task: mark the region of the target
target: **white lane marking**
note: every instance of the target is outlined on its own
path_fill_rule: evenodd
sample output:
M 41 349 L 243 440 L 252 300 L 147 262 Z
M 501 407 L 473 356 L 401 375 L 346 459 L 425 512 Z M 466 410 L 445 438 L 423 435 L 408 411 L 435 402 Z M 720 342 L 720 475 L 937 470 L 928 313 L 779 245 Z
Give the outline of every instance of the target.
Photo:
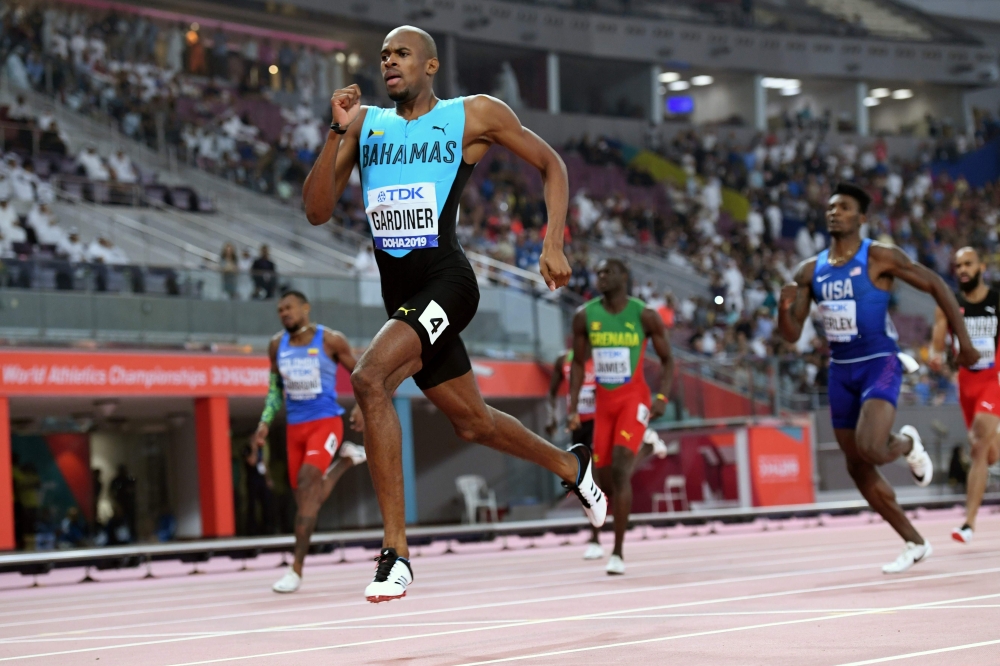
M 71 630 L 72 633 L 148 627 L 172 624 L 250 617 L 292 612 L 322 610 L 340 607 L 368 607 L 367 603 L 359 601 L 307 606 L 289 606 L 284 608 L 228 615 L 180 619 L 91 629 Z M 203 604 L 150 609 L 141 611 L 124 611 L 68 617 L 57 617 L 0 624 L 0 628 L 6 628 L 82 620 L 91 620 L 153 612 L 159 613 L 212 608 L 232 605 L 231 601 L 212 604 Z M 564 587 L 568 582 L 562 581 L 523 586 L 498 587 L 462 592 L 450 592 L 422 595 L 421 599 L 433 599 L 502 592 L 512 592 Z M 798 564 L 832 559 L 837 554 L 827 549 L 823 554 L 804 558 L 792 558 L 784 560 L 769 560 L 765 558 L 757 562 L 740 564 L 744 568 L 768 567 L 786 564 Z M 721 570 L 729 570 L 733 568 L 732 562 L 708 566 L 671 571 L 671 575 L 694 573 L 704 573 Z M 869 549 L 851 548 L 848 554 L 838 554 L 841 558 L 849 556 L 861 557 L 884 551 L 883 547 Z M 663 576 L 662 572 L 630 577 L 630 580 Z M 520 579 L 518 575 L 504 577 L 504 579 Z M 667 558 L 656 564 L 675 561 Z M 552 571 L 542 572 L 551 579 Z M 697 584 L 712 584 L 712 581 L 701 581 Z M 853 568 L 866 568 L 870 565 L 861 565 Z M 593 574 L 593 566 L 585 569 Z M 43 635 L 59 635 L 58 631 Z M 654 592 L 661 588 L 648 588 Z M 646 588 L 634 588 L 639 592 Z M 23 638 L 32 636 L 18 636 L 13 638 Z M 593 579 L 588 578 L 585 582 L 590 583 Z M 1 644 L 8 639 L 0 639 Z M 704 561 L 704 557 L 697 560 Z
M 109 592 L 102 595 L 102 603 L 89 606 L 103 608 L 113 601 L 157 603 L 183 599 L 214 598 L 219 594 L 185 595 L 184 590 L 200 591 L 231 588 L 234 581 L 221 581 L 181 584 L 185 576 L 165 576 L 157 582 L 170 582 L 170 589 L 152 589 L 143 593 L 141 599 L 137 600 L 135 591 Z M 463 557 L 482 555 L 502 560 L 494 563 L 494 569 L 502 569 L 530 556 L 532 564 L 538 567 L 550 563 L 559 565 L 565 562 L 565 551 L 561 551 L 561 546 L 553 546 L 550 552 L 534 550 L 469 554 Z M 707 553 L 715 554 L 719 544 L 676 540 L 672 541 L 673 547 L 689 547 L 685 557 L 648 560 L 637 559 L 634 553 L 630 559 L 630 567 L 634 569 L 659 565 L 663 563 L 703 562 Z M 843 550 L 852 552 L 859 549 L 853 544 L 838 542 L 832 545 L 822 544 L 792 548 L 777 546 L 759 549 L 739 548 L 740 558 L 763 558 L 772 553 L 789 554 Z M 424 583 L 442 578 L 444 586 L 461 584 L 462 573 L 480 573 L 483 567 L 481 562 L 458 563 L 449 561 L 447 569 L 439 572 L 422 570 L 421 579 Z M 52 596 L 44 599 L 19 601 L 19 610 L 1 614 L 23 616 L 24 612 L 51 612 Z M 255 570 L 246 572 L 234 571 L 215 572 L 221 576 L 245 575 L 268 589 L 273 573 L 269 570 Z M 318 590 L 334 590 L 355 586 L 355 582 L 342 582 L 343 569 L 336 571 L 338 582 L 320 582 Z M 630 542 L 630 550 L 639 552 L 656 548 L 662 538 Z M 537 572 L 495 577 L 484 580 L 503 580 L 550 576 L 552 572 L 543 570 Z M 344 563 L 348 568 L 368 570 L 368 560 Z M 134 584 L 140 579 L 101 581 L 107 585 Z M 760 536 L 756 533 L 739 535 L 711 535 L 715 538 L 751 537 Z M 591 572 L 593 567 L 581 567 L 569 571 L 561 569 L 561 573 Z M 227 594 L 260 595 L 259 591 L 235 591 Z M 791 536 L 793 531 L 771 532 L 772 536 Z M 319 571 L 309 577 L 314 580 L 330 572 Z M 64 602 L 69 601 L 60 589 L 59 599 Z M 340 563 L 321 562 L 320 566 L 333 566 Z M 425 561 L 426 566 L 434 566 L 439 562 Z M 180 596 L 157 596 L 157 592 Z M 980 539 L 978 546 L 988 544 L 986 540 Z M 882 546 L 870 546 L 871 550 L 881 550 Z M 91 597 L 89 591 L 77 596 Z M 29 606 L 41 606 L 36 610 L 29 610 Z M 61 606 L 66 611 L 75 607 Z M 55 588 L 42 588 L 47 592 Z M 170 610 L 160 607 L 159 611 Z
M 895 584 L 962 577 L 1000 572 L 1000 567 L 922 576 L 895 577 L 873 581 L 805 588 L 732 597 L 693 601 L 631 609 L 635 613 L 728 602 L 770 598 L 837 590 L 877 587 Z M 623 615 L 622 611 L 607 612 L 539 620 L 520 624 L 514 623 L 425 634 L 401 636 L 342 644 L 191 662 L 175 666 L 187 666 L 311 652 L 448 635 L 517 627 L 532 624 L 548 624 L 582 617 L 593 618 L 609 615 Z M 621 594 L 635 594 L 635 588 L 597 593 L 483 604 L 461 608 L 450 608 L 401 613 L 381 617 L 385 620 L 394 617 L 412 617 L 467 610 L 504 607 L 551 601 L 564 601 Z M 181 638 L 24 655 L 0 659 L 4 661 L 84 653 L 97 651 L 181 642 L 202 639 L 199 637 Z M 744 580 L 762 580 L 783 578 L 800 575 L 812 575 L 859 569 L 866 564 L 853 567 L 841 567 L 833 569 L 781 573 L 749 577 Z M 273 629 L 260 629 L 219 633 L 218 637 L 268 633 Z M 298 626 L 315 627 L 348 624 L 351 619 L 324 622 L 306 623 Z M 697 587 L 702 583 L 689 583 L 642 589 L 658 590 Z M 742 579 L 731 579 L 727 581 L 712 581 L 716 584 L 738 582 Z M 975 597 L 969 599 L 991 598 L 999 595 Z M 813 621 L 817 618 L 807 618 L 802 621 Z M 836 617 L 848 617 L 844 613 Z
M 270 584 L 264 585 L 264 581 L 270 581 L 273 575 L 268 571 L 267 578 L 255 575 L 254 583 L 261 581 L 262 589 L 252 590 L 219 591 L 193 595 L 182 594 L 172 597 L 157 597 L 144 594 L 137 600 L 135 592 L 127 593 L 123 602 L 157 604 L 156 608 L 145 610 L 139 609 L 119 612 L 120 616 L 146 612 L 166 613 L 175 610 L 192 610 L 193 606 L 163 607 L 163 603 L 169 601 L 192 601 L 204 598 L 216 599 L 221 596 L 245 596 L 252 600 L 258 600 L 265 596 L 262 591 L 269 591 Z M 767 555 L 773 553 L 789 555 L 819 552 L 824 554 L 823 559 L 830 557 L 832 548 L 819 545 L 799 548 L 769 549 L 758 552 L 740 551 L 740 559 L 762 559 L 767 566 Z M 680 558 L 664 557 L 652 560 L 630 560 L 630 566 L 632 570 L 693 562 L 704 562 L 705 558 L 703 554 Z M 464 585 L 464 579 L 461 571 L 450 568 L 439 573 L 421 571 L 422 587 L 426 588 L 426 581 L 441 579 L 440 587 Z M 340 575 L 335 583 L 321 582 L 307 593 L 296 595 L 296 599 L 330 596 L 328 592 L 358 586 L 356 581 L 344 581 Z M 541 571 L 480 578 L 481 582 L 513 580 L 541 577 L 551 577 L 551 571 L 540 567 Z M 52 599 L 46 599 L 45 607 L 32 610 L 25 609 L 0 612 L 0 617 L 9 616 L 23 617 L 27 613 L 52 613 Z M 60 611 L 79 610 L 108 607 L 110 599 L 102 596 L 102 602 L 75 606 L 60 606 Z M 844 546 L 844 550 L 853 554 L 879 552 L 883 551 L 885 547 L 879 544 L 861 548 Z M 581 566 L 570 569 L 560 569 L 560 576 L 578 573 L 588 575 L 594 573 L 594 566 Z M 539 562 L 541 566 L 548 563 L 559 564 L 565 560 L 565 552 Z M 470 567 L 469 573 L 482 571 L 482 564 Z M 78 618 L 61 618 L 61 620 L 89 619 L 85 616 Z M 228 581 L 223 589 L 231 588 L 233 583 Z M 17 625 L 0 624 L 0 628 Z M 211 604 L 204 607 L 214 607 L 221 604 Z M 365 562 L 365 574 L 369 570 Z M 639 577 L 632 575 L 632 581 Z
M 1000 639 L 935 649 L 897 655 L 893 656 L 853 662 L 842 664 L 839 666 L 863 666 L 874 664 L 925 656 L 978 648 L 995 645 L 1000 645 Z
M 60 632 L 52 632 L 7 638 L 7 640 L 39 637 L 52 637 L 60 635 L 79 635 L 85 633 L 159 626 L 189 622 L 202 622 L 214 620 L 232 619 L 274 614 L 276 612 L 291 612 L 327 609 L 342 606 L 365 606 L 366 604 L 360 603 L 332 604 L 307 607 L 291 607 L 279 610 L 273 609 L 266 611 L 197 618 L 187 618 L 180 620 L 163 621 L 89 629 Z M 857 555 L 860 549 L 849 543 L 843 549 Z M 730 568 L 730 564 L 701 568 L 702 571 Z M 422 596 L 422 599 L 440 598 L 461 595 L 447 594 Z M 825 551 L 829 557 L 833 558 L 837 555 L 837 551 L 825 546 Z M 781 564 L 786 562 L 771 561 L 748 566 L 760 566 Z M 716 581 L 700 581 L 696 585 L 707 585 L 716 584 Z M 657 546 L 657 542 L 640 542 L 640 545 Z M 501 588 L 501 591 L 507 591 L 532 588 Z M 957 557 L 953 556 L 935 557 L 935 561 Z M 777 552 L 782 549 L 766 549 L 761 552 Z M 674 570 L 673 574 L 688 573 L 692 570 L 678 571 Z M 865 567 L 849 567 L 842 570 L 852 570 Z M 962 556 L 967 559 L 974 554 L 970 553 Z M 550 575 L 550 572 L 542 571 L 540 575 Z M 800 550 L 813 550 L 815 547 L 808 547 Z M 661 587 L 649 588 L 655 590 L 664 589 Z M 351 621 L 362 621 L 362 617 Z M 724 580 L 719 582 L 724 583 L 732 581 Z M 535 589 L 539 586 L 531 586 Z M 642 592 L 641 588 L 636 592 Z M 714 545 L 709 547 L 715 549 Z M 795 562 L 791 560 L 787 563 Z M 462 607 L 457 610 L 465 609 Z M 777 534 L 773 536 L 781 536 Z
M 107 607 L 107 601 L 118 599 L 129 602 L 159 603 L 169 600 L 190 600 L 221 596 L 209 594 L 174 597 L 158 597 L 156 593 L 176 594 L 187 589 L 202 591 L 218 588 L 225 589 L 233 587 L 234 581 L 220 581 L 183 584 L 184 575 L 172 575 L 161 578 L 159 582 L 170 583 L 169 590 L 163 589 L 154 581 L 149 591 L 144 590 L 140 600 L 136 600 L 136 591 L 104 592 L 101 604 L 92 604 L 88 607 Z M 706 554 L 715 554 L 719 545 L 716 540 L 728 541 L 743 538 L 756 542 L 758 537 L 766 534 L 769 538 L 794 536 L 803 530 L 741 532 L 734 534 L 713 534 L 710 543 L 704 540 L 672 539 L 673 547 L 682 548 L 688 557 L 665 560 L 644 561 L 630 558 L 632 569 L 658 565 L 666 560 L 673 564 L 690 561 L 704 561 Z M 463 559 L 486 557 L 500 565 L 517 562 L 531 556 L 533 566 L 564 561 L 565 556 L 561 545 L 552 545 L 547 552 L 538 550 L 492 551 L 460 554 Z M 761 549 L 739 548 L 741 558 L 763 557 L 769 553 L 791 554 L 818 551 L 831 552 L 843 545 L 845 550 L 851 550 L 852 544 L 838 541 L 833 544 L 824 544 L 795 548 L 784 548 L 778 545 Z M 482 563 L 469 562 L 467 568 L 464 563 L 450 562 L 446 570 L 439 572 L 423 570 L 421 578 L 424 582 L 437 579 L 454 580 L 461 571 L 481 571 Z M 19 610 L 0 614 L 24 616 L 24 612 L 51 612 L 52 597 L 41 599 L 23 599 L 18 601 Z M 326 574 L 335 574 L 328 571 L 318 571 L 310 577 L 314 582 L 309 593 L 299 596 L 314 596 L 315 591 L 337 590 L 355 585 L 351 582 L 331 583 L 322 581 Z M 246 576 L 263 584 L 273 575 L 269 569 L 255 569 L 250 571 L 228 570 L 214 573 L 220 576 Z M 657 547 L 663 539 L 655 537 L 648 539 L 628 539 L 630 550 L 639 552 Z M 828 526 L 820 532 L 809 530 L 814 535 L 830 536 L 842 529 L 864 529 L 870 526 L 866 525 Z M 538 572 L 491 578 L 485 580 L 497 580 L 549 576 L 550 572 L 543 570 Z M 139 579 L 101 581 L 110 586 L 135 584 Z M 251 599 L 259 597 L 260 591 L 221 592 L 224 596 L 247 594 Z M 351 570 L 368 567 L 367 560 L 344 563 Z M 66 591 L 59 590 L 58 598 L 64 602 L 68 601 Z M 339 563 L 320 561 L 319 567 L 331 567 Z M 431 560 L 423 563 L 426 567 L 436 566 L 439 562 Z M 344 569 L 339 569 L 336 574 L 341 581 Z M 987 541 L 980 538 L 978 546 L 986 545 Z M 28 610 L 33 605 L 43 606 L 37 610 Z M 42 588 L 41 592 L 51 591 L 55 588 Z M 84 610 L 88 605 L 81 605 L 75 609 Z M 162 608 L 156 609 L 162 612 L 171 610 Z M 66 611 L 75 608 L 63 606 Z M 590 569 L 574 569 L 583 572 Z
M 684 639 L 746 631 L 812 622 L 841 619 L 874 614 L 871 610 L 849 613 L 831 615 L 734 627 L 646 639 L 641 639 L 570 649 L 465 663 L 459 666 L 484 666 L 488 664 L 504 663 L 602 650 Z M 985 595 L 980 596 L 892 607 L 888 607 L 875 611 L 879 613 L 894 612 L 911 608 L 992 597 L 1000 595 Z M 191 662 L 193 663 L 178 666 L 191 666 L 197 663 L 210 663 L 208 662 Z M 875 662 L 857 662 L 866 664 Z
M 569 620 L 592 620 L 597 617 L 603 618 L 607 613 L 597 613 L 580 616 L 573 616 L 566 618 L 553 618 L 527 622 L 520 624 L 511 624 L 465 629 L 412 636 L 396 637 L 329 646 L 324 646 L 236 657 L 221 658 L 176 664 L 171 666 L 198 666 L 206 664 L 243 660 L 253 658 L 279 656 L 332 649 L 387 643 L 406 640 L 511 628 L 530 625 L 547 624 Z M 460 666 L 470 666 L 551 656 L 655 642 L 754 629 L 812 622 L 830 619 L 841 619 L 854 616 L 872 614 L 871 610 L 818 617 L 813 617 L 732 628 L 650 639 L 631 641 L 531 655 L 477 662 L 471 662 Z M 914 606 L 932 605 L 1000 596 L 996 594 L 909 605 Z M 891 607 L 877 610 L 878 613 L 892 612 L 906 607 Z M 779 596 L 786 593 L 778 593 L 759 596 Z M 818 590 L 814 589 L 800 591 L 806 593 Z M 883 585 L 893 581 L 883 581 Z M 715 603 L 710 600 L 704 603 Z M 681 606 L 690 604 L 675 604 Z

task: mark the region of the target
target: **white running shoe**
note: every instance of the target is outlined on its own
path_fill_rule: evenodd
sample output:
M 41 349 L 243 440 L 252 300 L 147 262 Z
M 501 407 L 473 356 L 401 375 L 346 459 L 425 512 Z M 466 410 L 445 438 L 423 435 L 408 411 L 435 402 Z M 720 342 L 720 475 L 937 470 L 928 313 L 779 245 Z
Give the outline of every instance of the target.
M 963 543 L 969 543 L 972 541 L 974 532 L 973 529 L 966 524 L 964 524 L 959 528 L 957 528 L 952 531 L 952 536 L 953 540 Z
M 405 597 L 407 586 L 413 582 L 413 573 L 407 558 L 399 557 L 394 549 L 386 548 L 381 551 L 379 557 L 375 558 L 377 565 L 373 581 L 366 587 L 365 594 L 367 600 L 373 604 Z
M 916 563 L 926 559 L 932 554 L 933 550 L 931 544 L 926 541 L 921 546 L 912 542 L 907 542 L 903 551 L 896 560 L 882 567 L 882 572 L 888 574 L 905 572 Z
M 302 579 L 290 566 L 283 576 L 272 587 L 273 591 L 279 593 L 292 593 L 298 590 L 301 584 Z
M 362 446 L 349 441 L 344 441 L 340 448 L 340 457 L 350 459 L 354 466 L 364 465 L 367 459 L 366 454 L 366 449 Z
M 604 555 L 604 550 L 601 543 L 589 542 L 583 556 L 583 560 L 593 560 L 602 559 Z
M 574 444 L 568 450 L 578 458 L 579 470 L 577 483 L 572 485 L 564 481 L 563 486 L 577 495 L 591 524 L 595 527 L 601 527 L 605 522 L 607 511 L 607 498 L 594 481 L 592 460 L 590 450 L 583 444 Z
M 644 434 L 643 438 L 643 442 L 652 446 L 654 455 L 661 459 L 666 457 L 668 454 L 668 448 L 665 442 L 661 439 L 656 431 L 652 429 L 647 429 Z
M 625 573 L 625 565 L 623 559 L 616 555 L 612 555 L 609 559 L 606 569 L 607 575 L 621 575 Z
M 911 452 L 907 455 L 906 460 L 911 469 L 911 472 L 918 486 L 925 487 L 930 484 L 933 477 L 933 462 L 923 446 L 920 436 L 916 428 L 907 424 L 900 429 L 899 434 L 911 438 L 913 445 Z

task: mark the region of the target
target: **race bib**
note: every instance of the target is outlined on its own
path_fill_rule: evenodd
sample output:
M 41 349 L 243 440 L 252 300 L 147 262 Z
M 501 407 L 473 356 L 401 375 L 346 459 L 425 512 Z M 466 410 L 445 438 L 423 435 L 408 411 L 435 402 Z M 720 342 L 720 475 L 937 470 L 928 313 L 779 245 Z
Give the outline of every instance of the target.
M 578 414 L 585 415 L 594 414 L 596 410 L 596 402 L 595 387 L 591 386 L 582 386 L 580 392 L 578 402 Z
M 438 247 L 438 208 L 434 183 L 412 183 L 378 188 L 368 190 L 368 206 L 366 210 L 370 225 L 375 247 L 384 250 L 406 250 Z
M 593 348 L 593 356 L 596 380 L 602 384 L 625 384 L 631 379 L 631 361 L 630 350 L 626 347 L 615 347 L 611 348 Z
M 294 358 L 279 362 L 279 370 L 282 376 L 285 392 L 288 399 L 297 401 L 302 400 L 311 400 L 322 394 L 322 387 L 319 358 Z
M 833 300 L 820 302 L 819 306 L 824 328 L 828 341 L 842 343 L 849 342 L 858 336 L 856 305 L 855 300 Z
M 973 347 L 980 353 L 980 357 L 976 364 L 971 367 L 972 370 L 979 370 L 988 369 L 994 367 L 996 347 L 995 339 L 991 337 L 974 337 L 972 340 Z

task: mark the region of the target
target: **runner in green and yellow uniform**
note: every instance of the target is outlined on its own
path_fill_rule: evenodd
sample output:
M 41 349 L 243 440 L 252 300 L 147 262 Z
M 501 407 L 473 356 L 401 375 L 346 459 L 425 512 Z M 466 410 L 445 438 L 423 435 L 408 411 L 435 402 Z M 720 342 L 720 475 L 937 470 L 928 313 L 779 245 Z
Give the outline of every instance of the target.
M 574 429 L 580 426 L 578 406 L 586 359 L 592 358 L 597 385 L 593 441 L 593 460 L 597 469 L 599 486 L 614 499 L 615 549 L 606 569 L 613 574 L 623 573 L 622 544 L 632 503 L 631 474 L 650 419 L 660 418 L 665 411 L 673 375 L 673 360 L 669 341 L 661 317 L 639 300 L 628 296 L 628 270 L 620 259 L 607 259 L 597 265 L 597 286 L 603 297 L 588 302 L 578 310 L 573 321 L 573 358 L 570 376 L 570 400 L 567 428 Z M 662 377 L 659 391 L 651 402 L 650 390 L 643 375 L 643 362 L 647 341 L 651 341 L 662 365 Z

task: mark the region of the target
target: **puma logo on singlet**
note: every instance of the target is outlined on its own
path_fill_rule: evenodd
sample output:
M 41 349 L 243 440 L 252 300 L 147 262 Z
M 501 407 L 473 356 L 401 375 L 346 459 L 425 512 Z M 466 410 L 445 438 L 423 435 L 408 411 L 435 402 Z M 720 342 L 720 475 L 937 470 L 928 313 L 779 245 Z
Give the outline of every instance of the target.
M 399 306 L 398 311 L 402 311 L 404 314 L 404 316 L 408 315 L 408 313 L 415 310 L 415 308 L 410 308 L 400 307 Z
M 443 127 L 439 126 L 432 126 L 432 131 L 434 130 L 438 130 L 442 132 L 442 134 L 446 134 L 446 127 L 447 127 L 449 123 L 446 123 Z
M 621 431 L 620 432 L 621 436 L 625 438 L 626 441 L 629 441 L 631 438 L 631 434 L 624 430 L 623 430 Z

